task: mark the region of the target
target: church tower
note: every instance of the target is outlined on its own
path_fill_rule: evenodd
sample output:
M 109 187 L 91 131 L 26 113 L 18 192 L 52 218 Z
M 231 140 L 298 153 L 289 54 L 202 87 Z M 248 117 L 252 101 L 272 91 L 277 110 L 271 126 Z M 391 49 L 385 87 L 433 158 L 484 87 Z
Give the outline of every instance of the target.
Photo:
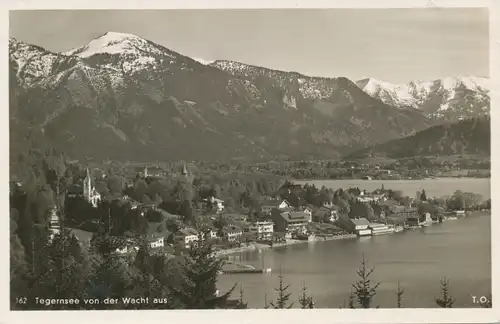
M 92 182 L 89 170 L 87 167 L 86 172 L 86 176 L 83 182 L 83 194 L 85 199 L 90 202 L 91 201 L 92 189 Z
M 193 182 L 193 178 L 188 170 L 187 166 L 185 162 L 183 162 L 183 167 L 181 171 L 181 177 L 188 182 L 191 183 Z

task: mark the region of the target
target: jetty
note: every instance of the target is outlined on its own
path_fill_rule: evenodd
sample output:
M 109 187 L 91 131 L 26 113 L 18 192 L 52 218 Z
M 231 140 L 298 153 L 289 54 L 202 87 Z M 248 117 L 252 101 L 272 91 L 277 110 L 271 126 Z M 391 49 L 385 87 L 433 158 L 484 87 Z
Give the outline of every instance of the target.
M 265 273 L 269 273 L 271 272 L 271 268 L 260 268 L 250 265 L 242 264 L 231 262 L 226 262 L 220 272 L 222 274 L 241 274 L 258 273 L 262 274 Z

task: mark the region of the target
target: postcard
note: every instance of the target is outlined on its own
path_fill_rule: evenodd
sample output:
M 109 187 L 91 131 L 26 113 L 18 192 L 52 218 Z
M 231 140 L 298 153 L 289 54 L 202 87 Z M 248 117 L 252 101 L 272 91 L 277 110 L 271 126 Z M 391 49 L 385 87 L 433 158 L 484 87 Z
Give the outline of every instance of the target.
M 2 201 L 9 215 L 9 270 L 5 321 L 88 321 L 107 316 L 113 320 L 134 322 L 149 320 L 175 321 L 318 322 L 491 322 L 500 315 L 493 309 L 495 223 L 490 200 L 494 197 L 492 127 L 495 82 L 494 65 L 493 4 L 435 3 L 404 7 L 377 2 L 358 6 L 306 3 L 208 4 L 127 7 L 56 7 L 13 6 L 8 12 L 8 91 L 8 156 L 9 198 Z

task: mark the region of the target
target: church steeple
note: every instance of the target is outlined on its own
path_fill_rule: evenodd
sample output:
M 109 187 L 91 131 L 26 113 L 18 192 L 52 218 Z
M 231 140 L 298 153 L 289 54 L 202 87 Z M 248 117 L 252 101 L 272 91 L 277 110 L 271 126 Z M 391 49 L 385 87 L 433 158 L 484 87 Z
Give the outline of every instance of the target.
M 86 176 L 83 182 L 83 193 L 85 198 L 89 201 L 92 193 L 92 181 L 89 170 L 90 169 L 86 168 Z
M 187 167 L 185 163 L 183 163 L 183 168 L 181 172 L 181 173 L 183 176 L 187 176 L 188 174 L 188 172 Z

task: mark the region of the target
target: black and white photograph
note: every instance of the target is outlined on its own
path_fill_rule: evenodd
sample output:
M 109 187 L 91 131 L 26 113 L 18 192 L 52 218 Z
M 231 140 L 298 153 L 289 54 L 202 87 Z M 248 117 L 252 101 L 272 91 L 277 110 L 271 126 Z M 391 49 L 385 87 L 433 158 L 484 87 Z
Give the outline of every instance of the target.
M 96 310 L 311 309 L 388 309 L 493 308 L 492 272 L 490 70 L 490 12 L 487 7 L 431 8 L 383 8 L 115 9 L 13 10 L 9 12 L 8 66 L 9 127 L 10 311 Z

